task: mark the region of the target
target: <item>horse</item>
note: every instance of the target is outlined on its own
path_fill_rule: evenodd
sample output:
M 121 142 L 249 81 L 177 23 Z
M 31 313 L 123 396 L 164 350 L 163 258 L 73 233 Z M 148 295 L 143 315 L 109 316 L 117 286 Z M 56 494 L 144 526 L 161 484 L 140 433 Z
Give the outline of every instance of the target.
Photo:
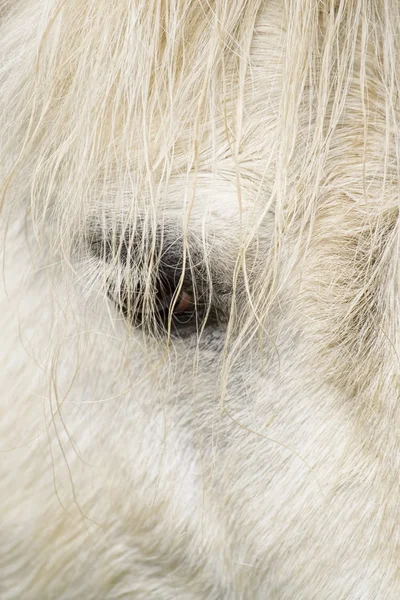
M 400 3 L 389 0 L 0 0 L 0 216 L 1 244 L 0 329 L 0 596 L 2 600 L 311 600 L 381 600 L 400 597 L 399 450 L 400 239 L 399 208 Z

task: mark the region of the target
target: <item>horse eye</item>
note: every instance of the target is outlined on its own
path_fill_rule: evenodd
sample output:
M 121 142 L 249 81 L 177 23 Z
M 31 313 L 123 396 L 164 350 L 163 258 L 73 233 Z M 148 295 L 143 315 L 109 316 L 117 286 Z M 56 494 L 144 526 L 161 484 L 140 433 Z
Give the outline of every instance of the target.
M 179 316 L 186 313 L 191 312 L 195 309 L 195 304 L 193 296 L 186 291 L 181 292 L 179 300 L 175 304 L 172 311 L 174 315 Z
M 206 324 L 218 324 L 223 321 L 223 315 L 215 308 L 210 286 L 209 274 L 204 271 L 199 252 L 194 266 L 183 265 L 183 252 L 180 241 L 173 242 L 158 250 L 159 261 L 153 261 L 157 264 L 154 274 L 154 295 L 148 304 L 145 294 L 145 287 L 142 283 L 140 273 L 138 279 L 130 278 L 130 269 L 134 272 L 136 267 L 143 264 L 141 236 L 137 243 L 132 232 L 128 231 L 121 237 L 116 234 L 105 236 L 96 232 L 89 239 L 89 246 L 91 254 L 111 268 L 107 280 L 107 294 L 127 321 L 135 326 L 143 327 L 148 334 L 169 332 L 178 337 L 196 333 Z M 114 267 L 117 273 L 120 267 L 122 276 L 114 277 Z M 192 247 L 192 258 L 196 255 Z M 144 273 L 146 267 L 142 266 Z
M 171 318 L 173 329 L 180 328 L 190 325 L 194 325 L 197 320 L 201 317 L 198 310 L 198 305 L 192 293 L 184 289 L 181 290 L 177 298 L 176 293 L 180 283 L 176 280 L 173 281 L 169 280 L 167 284 L 164 275 L 163 283 L 158 286 L 155 300 L 156 304 L 155 311 L 155 316 L 161 326 L 166 329 Z

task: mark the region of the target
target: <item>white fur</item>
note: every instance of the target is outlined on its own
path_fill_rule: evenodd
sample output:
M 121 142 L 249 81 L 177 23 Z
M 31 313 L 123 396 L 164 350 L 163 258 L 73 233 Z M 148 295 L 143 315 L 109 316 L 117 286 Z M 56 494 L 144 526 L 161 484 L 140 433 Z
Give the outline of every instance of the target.
M 230 599 L 235 600 L 374 600 L 400 597 L 399 421 L 399 97 L 400 7 L 397 0 L 170 0 L 0 0 L 0 175 L 3 284 L 0 299 L 0 600 Z M 155 328 L 155 274 L 162 266 L 156 248 L 179 240 L 186 265 L 175 296 L 200 264 L 206 275 L 209 303 L 227 317 L 178 339 L 172 335 L 170 312 L 166 335 Z M 143 329 L 123 318 L 105 292 L 111 283 L 116 302 L 124 284 L 132 296 L 137 283 L 143 291 Z M 90 250 L 92 240 L 113 239 L 113 260 L 107 263 Z M 120 238 L 133 239 L 132 260 L 123 266 Z

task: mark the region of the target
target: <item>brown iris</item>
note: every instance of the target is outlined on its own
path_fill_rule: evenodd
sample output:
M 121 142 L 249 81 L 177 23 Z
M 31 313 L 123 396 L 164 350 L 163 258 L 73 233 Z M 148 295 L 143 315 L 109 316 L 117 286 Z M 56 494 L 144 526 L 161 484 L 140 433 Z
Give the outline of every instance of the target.
M 173 308 L 173 314 L 178 316 L 192 311 L 194 307 L 194 301 L 193 296 L 188 293 L 183 291 L 180 296 L 179 300 L 175 304 Z

